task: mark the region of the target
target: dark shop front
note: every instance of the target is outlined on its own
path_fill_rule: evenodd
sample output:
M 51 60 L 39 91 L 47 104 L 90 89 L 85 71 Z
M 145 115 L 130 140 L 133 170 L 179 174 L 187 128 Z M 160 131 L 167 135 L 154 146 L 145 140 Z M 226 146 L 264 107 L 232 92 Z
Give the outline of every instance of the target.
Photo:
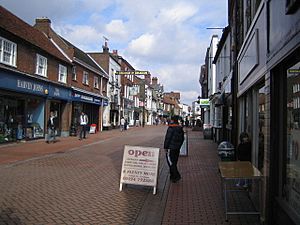
M 79 120 L 81 112 L 84 112 L 88 117 L 89 122 L 88 123 L 89 127 L 92 124 L 96 124 L 96 128 L 99 132 L 99 128 L 101 125 L 101 105 L 103 100 L 102 100 L 101 96 L 90 92 L 84 91 L 80 89 L 74 89 L 73 87 L 72 100 L 73 98 L 72 109 L 71 130 L 73 130 L 73 135 L 75 135 L 75 133 L 74 133 L 77 128 L 79 124 Z

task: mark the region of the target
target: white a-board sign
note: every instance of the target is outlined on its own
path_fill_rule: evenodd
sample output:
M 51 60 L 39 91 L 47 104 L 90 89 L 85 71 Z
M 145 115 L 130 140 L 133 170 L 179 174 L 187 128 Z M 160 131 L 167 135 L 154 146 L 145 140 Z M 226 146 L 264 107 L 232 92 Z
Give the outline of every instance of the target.
M 157 181 L 158 175 L 159 151 L 159 148 L 147 147 L 135 146 L 131 146 L 125 145 L 124 150 L 122 168 L 121 172 L 120 185 L 120 191 L 122 191 L 123 184 L 130 184 L 148 186 L 153 186 L 153 194 L 156 194 Z

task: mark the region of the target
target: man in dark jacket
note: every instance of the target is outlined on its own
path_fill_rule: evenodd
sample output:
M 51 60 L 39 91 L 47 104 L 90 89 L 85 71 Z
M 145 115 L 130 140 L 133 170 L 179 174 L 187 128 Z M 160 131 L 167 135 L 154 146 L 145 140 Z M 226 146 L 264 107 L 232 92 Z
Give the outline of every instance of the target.
M 166 133 L 164 143 L 164 148 L 166 151 L 167 162 L 169 166 L 170 170 L 170 180 L 175 183 L 181 179 L 181 176 L 177 168 L 177 164 L 179 155 L 180 153 L 180 149 L 184 141 L 184 132 L 182 126 L 179 125 L 178 121 L 178 117 L 174 116 L 172 118 Z
M 48 120 L 47 125 L 48 131 L 47 138 L 46 142 L 49 143 L 52 141 L 54 144 L 56 140 L 55 136 L 56 138 L 56 130 L 58 126 L 58 120 L 56 116 L 55 116 L 53 111 L 51 111 L 50 114 L 50 116 Z

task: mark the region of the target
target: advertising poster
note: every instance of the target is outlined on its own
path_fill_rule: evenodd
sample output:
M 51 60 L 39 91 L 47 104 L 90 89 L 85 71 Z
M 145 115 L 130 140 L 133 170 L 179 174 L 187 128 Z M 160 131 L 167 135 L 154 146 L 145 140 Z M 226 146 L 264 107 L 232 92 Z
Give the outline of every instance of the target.
M 121 173 L 120 184 L 120 192 L 122 189 L 122 184 L 130 184 L 148 186 L 153 186 L 154 190 L 153 194 L 157 193 L 156 192 L 157 180 L 158 174 L 159 152 L 159 148 L 148 147 L 136 146 L 130 146 L 126 145 L 124 148 L 123 160 Z

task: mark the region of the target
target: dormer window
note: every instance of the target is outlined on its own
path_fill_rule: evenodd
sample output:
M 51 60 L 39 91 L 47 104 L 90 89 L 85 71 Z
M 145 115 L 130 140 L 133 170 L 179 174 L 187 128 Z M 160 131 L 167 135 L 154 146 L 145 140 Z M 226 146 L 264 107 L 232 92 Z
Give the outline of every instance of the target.
M 0 37 L 0 63 L 2 63 L 13 66 L 16 66 L 16 57 L 17 45 L 14 43 L 4 38 Z
M 37 59 L 36 70 L 36 74 L 40 75 L 41 76 L 47 77 L 47 58 L 42 56 L 38 54 L 37 55 Z

